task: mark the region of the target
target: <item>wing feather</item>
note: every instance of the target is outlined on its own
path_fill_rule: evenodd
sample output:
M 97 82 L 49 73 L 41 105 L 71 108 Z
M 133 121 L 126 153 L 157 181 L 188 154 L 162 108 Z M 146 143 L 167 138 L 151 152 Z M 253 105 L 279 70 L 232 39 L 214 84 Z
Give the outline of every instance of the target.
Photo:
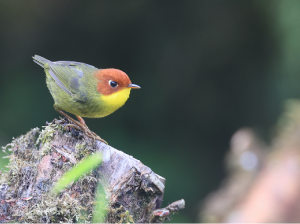
M 84 94 L 80 90 L 80 86 L 83 85 L 82 80 L 83 82 L 84 73 L 92 74 L 97 68 L 93 66 L 83 63 L 71 61 L 59 61 L 53 62 L 42 57 L 37 55 L 36 54 L 33 58 L 36 63 L 47 70 L 48 70 L 50 75 L 54 80 L 57 85 L 68 94 L 78 101 L 85 102 L 87 100 Z

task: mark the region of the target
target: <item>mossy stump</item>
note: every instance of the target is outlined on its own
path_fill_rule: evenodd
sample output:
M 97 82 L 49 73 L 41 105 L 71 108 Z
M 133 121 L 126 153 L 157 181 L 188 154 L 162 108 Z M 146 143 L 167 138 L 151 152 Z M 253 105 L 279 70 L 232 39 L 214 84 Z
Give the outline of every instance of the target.
M 163 197 L 166 179 L 154 173 L 151 169 L 132 157 L 101 142 L 88 138 L 80 130 L 65 128 L 69 122 L 66 118 L 61 120 L 54 120 L 42 129 L 34 128 L 25 135 L 20 136 L 4 147 L 4 151 L 11 151 L 9 158 L 8 171 L 1 172 L 0 187 L 0 197 L 1 201 L 0 216 L 0 222 L 31 222 L 35 223 L 66 222 L 90 222 L 93 214 L 96 185 L 101 183 L 105 189 L 108 201 L 106 223 L 161 222 L 168 220 L 171 215 L 184 207 L 184 200 L 175 202 L 165 208 L 160 208 Z M 60 177 L 78 163 L 81 159 L 100 150 L 103 156 L 103 162 L 99 168 L 85 175 L 78 181 L 64 190 L 57 196 L 50 194 L 50 190 Z

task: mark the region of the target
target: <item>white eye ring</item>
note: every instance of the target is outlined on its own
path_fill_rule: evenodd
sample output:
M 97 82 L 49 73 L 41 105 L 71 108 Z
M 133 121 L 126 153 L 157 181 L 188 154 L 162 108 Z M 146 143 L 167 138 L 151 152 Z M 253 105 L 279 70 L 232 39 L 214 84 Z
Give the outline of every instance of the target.
M 117 87 L 118 86 L 117 82 L 110 80 L 109 81 L 109 85 L 113 88 Z

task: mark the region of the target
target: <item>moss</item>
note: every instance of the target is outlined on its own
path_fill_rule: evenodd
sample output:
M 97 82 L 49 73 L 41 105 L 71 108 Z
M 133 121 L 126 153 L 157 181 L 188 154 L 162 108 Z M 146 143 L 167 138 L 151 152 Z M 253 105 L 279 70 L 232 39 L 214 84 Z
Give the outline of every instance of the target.
M 52 149 L 51 142 L 53 138 L 55 133 L 57 130 L 61 131 L 61 125 L 54 123 L 52 123 L 47 126 L 43 126 L 44 128 L 40 133 L 40 134 L 36 142 L 36 145 L 40 145 L 40 148 L 42 148 L 42 152 L 41 153 L 42 155 L 46 155 L 50 153 Z
M 23 135 L 16 139 L 13 139 L 12 143 L 7 144 L 6 146 L 2 147 L 4 152 L 8 153 L 9 152 L 14 152 L 9 156 L 10 160 L 6 167 L 10 170 L 8 171 L 3 171 L 0 179 L 0 183 L 3 184 L 5 183 L 11 186 L 11 188 L 17 188 L 22 178 L 26 178 L 30 179 L 30 172 L 36 173 L 37 169 L 36 166 L 36 162 L 38 159 L 38 149 L 35 144 L 36 139 L 39 132 L 39 128 L 34 128 L 25 135 Z
M 50 194 L 45 194 L 39 203 L 33 206 L 29 212 L 25 213 L 23 217 L 25 222 L 35 222 L 44 223 L 55 222 L 53 223 L 63 222 L 72 223 L 78 220 L 80 212 L 80 204 L 78 200 L 73 198 L 67 193 L 63 193 L 59 198 L 55 197 Z
M 65 141 L 68 146 L 74 149 L 73 155 L 79 160 L 94 152 L 92 140 L 75 138 L 70 132 L 65 131 L 66 120 L 55 120 L 43 129 L 34 128 L 26 134 L 15 139 L 9 144 L 3 147 L 3 151 L 7 153 L 10 160 L 7 167 L 10 171 L 2 171 L 0 179 L 0 197 L 3 202 L 0 206 L 0 213 L 9 219 L 6 220 L 21 222 L 47 222 L 65 222 L 72 223 L 80 220 L 87 222 L 91 219 L 93 211 L 93 206 L 95 190 L 97 183 L 96 173 L 92 172 L 82 177 L 79 181 L 68 188 L 57 197 L 53 196 L 49 192 L 53 184 L 53 180 L 56 179 L 75 165 L 69 161 L 65 161 L 63 157 L 53 149 L 53 145 L 58 144 L 65 145 L 61 141 Z M 38 173 L 38 167 L 42 158 L 47 155 L 51 155 L 51 173 L 37 179 Z
M 134 221 L 133 222 L 133 217 L 130 215 L 128 209 L 126 212 L 121 214 L 121 220 L 123 220 L 123 223 L 133 223 Z
M 76 159 L 80 159 L 86 156 L 87 152 L 86 154 L 87 145 L 86 142 L 78 142 L 75 147 L 76 157 Z
M 93 152 L 94 152 L 93 146 L 84 141 L 82 142 L 78 141 L 76 144 L 75 149 L 76 156 L 75 154 L 76 159 L 80 160 L 91 154 Z
M 14 152 L 14 154 L 12 154 L 18 158 L 19 158 L 29 162 L 34 162 L 37 160 L 38 156 L 36 152 L 37 152 L 37 148 L 35 144 L 36 139 L 38 134 L 39 134 L 39 128 L 34 128 L 25 135 L 21 135 L 19 138 L 15 139 L 10 143 L 3 147 L 2 146 L 2 151 L 9 155 L 10 152 Z
M 119 205 L 115 207 L 117 208 L 111 208 L 108 213 L 108 222 L 111 223 L 134 223 L 134 219 L 133 218 L 130 214 L 128 210 L 127 210 L 121 205 Z

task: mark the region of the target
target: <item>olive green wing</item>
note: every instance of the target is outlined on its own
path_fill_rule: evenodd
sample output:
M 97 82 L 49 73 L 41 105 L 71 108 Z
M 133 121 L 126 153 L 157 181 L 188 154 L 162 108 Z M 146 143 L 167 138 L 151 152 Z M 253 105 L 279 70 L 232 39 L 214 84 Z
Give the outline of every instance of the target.
M 87 101 L 84 91 L 80 91 L 80 87 L 84 86 L 84 75 L 89 75 L 95 72 L 97 69 L 96 67 L 86 64 L 78 62 L 66 61 L 62 61 L 52 62 L 40 56 L 35 55 L 33 58 L 35 62 L 44 68 L 48 71 L 50 75 L 54 80 L 57 85 L 68 94 L 78 101 L 83 102 Z

